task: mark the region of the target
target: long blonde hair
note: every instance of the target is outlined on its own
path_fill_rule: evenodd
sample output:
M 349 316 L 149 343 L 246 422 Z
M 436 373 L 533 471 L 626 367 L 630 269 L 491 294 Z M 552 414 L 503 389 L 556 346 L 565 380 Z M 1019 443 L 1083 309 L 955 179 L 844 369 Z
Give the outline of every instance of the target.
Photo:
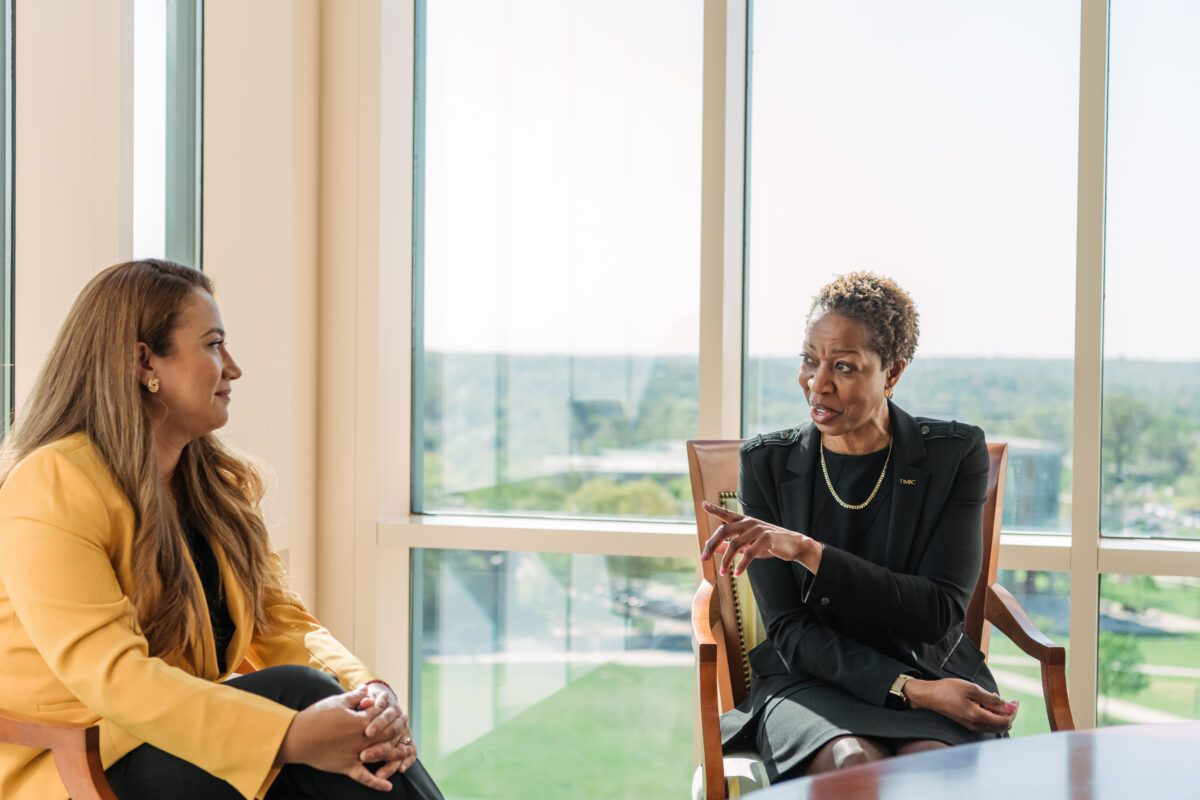
M 148 641 L 150 654 L 171 660 L 199 658 L 198 622 L 209 616 L 204 595 L 190 564 L 180 517 L 189 516 L 212 543 L 224 551 L 259 627 L 269 627 L 263 603 L 264 590 L 281 582 L 272 564 L 269 537 L 258 508 L 265 488 L 260 473 L 209 433 L 185 445 L 168 490 L 160 479 L 148 394 L 137 379 L 136 344 L 143 341 L 156 355 L 170 356 L 183 302 L 198 288 L 212 294 L 212 282 L 200 271 L 167 261 L 138 260 L 108 267 L 89 282 L 73 305 L 21 411 L 0 450 L 0 485 L 19 461 L 39 447 L 80 431 L 86 433 L 132 506 L 136 525 L 132 543 L 132 568 L 138 579 L 131 598 L 141 631 Z

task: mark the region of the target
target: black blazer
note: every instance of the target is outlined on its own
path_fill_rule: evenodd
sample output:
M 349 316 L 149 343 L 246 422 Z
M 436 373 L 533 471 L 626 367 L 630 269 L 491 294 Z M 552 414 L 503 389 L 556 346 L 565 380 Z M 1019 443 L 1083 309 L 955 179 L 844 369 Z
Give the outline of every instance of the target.
M 724 742 L 753 733 L 753 721 L 769 700 L 811 681 L 837 686 L 867 703 L 883 707 L 892 682 L 901 672 L 927 679 L 957 677 L 972 681 L 991 692 L 997 690 L 979 649 L 964 635 L 963 618 L 982 565 L 982 522 L 989 463 L 983 431 L 972 425 L 913 417 L 889 402 L 893 439 L 891 513 L 883 565 L 875 563 L 826 545 L 816 576 L 798 563 L 766 558 L 751 563 L 748 574 L 768 638 L 749 654 L 753 676 L 749 698 L 721 719 Z M 800 427 L 754 437 L 741 446 L 739 499 L 745 514 L 821 539 L 820 531 L 810 530 L 814 476 L 819 470 L 820 433 L 810 421 Z

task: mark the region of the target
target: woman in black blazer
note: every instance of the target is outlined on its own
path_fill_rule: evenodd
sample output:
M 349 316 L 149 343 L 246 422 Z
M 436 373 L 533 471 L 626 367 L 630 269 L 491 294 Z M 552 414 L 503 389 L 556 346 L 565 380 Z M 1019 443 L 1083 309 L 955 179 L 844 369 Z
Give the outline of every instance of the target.
M 747 570 L 768 638 L 750 653 L 753 677 L 748 700 L 722 717 L 723 741 L 757 744 L 771 781 L 1005 734 L 1016 714 L 1016 704 L 1001 700 L 979 649 L 963 633 L 962 620 L 981 566 L 981 529 L 989 462 L 983 432 L 971 425 L 912 417 L 890 401 L 893 390 L 916 349 L 918 315 L 909 295 L 892 281 L 866 272 L 837 277 L 818 294 L 809 313 L 799 378 L 809 404 L 811 420 L 798 427 L 755 437 L 742 445 L 739 494 L 743 515 L 706 503 L 706 510 L 724 522 L 704 548 L 702 560 L 720 554 L 720 572 Z

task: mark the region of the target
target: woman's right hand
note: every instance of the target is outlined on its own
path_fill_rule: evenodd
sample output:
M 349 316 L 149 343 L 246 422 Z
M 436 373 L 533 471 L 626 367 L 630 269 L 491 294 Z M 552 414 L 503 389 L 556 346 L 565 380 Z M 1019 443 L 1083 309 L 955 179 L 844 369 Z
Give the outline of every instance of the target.
M 913 678 L 905 683 L 904 692 L 913 708 L 925 708 L 941 714 L 957 722 L 972 731 L 1002 733 L 1010 728 L 1017 712 L 1017 702 L 1009 702 L 969 681 L 953 678 L 946 678 L 930 681 Z
M 735 578 L 745 572 L 751 562 L 757 558 L 774 558 L 802 563 L 813 575 L 818 572 L 824 545 L 810 537 L 704 501 L 702 510 L 723 522 L 706 542 L 700 556 L 701 562 L 721 553 L 718 571 L 723 576 L 733 568 Z M 740 559 L 734 567 L 735 558 L 740 555 Z
M 297 714 L 284 737 L 276 758 L 276 764 L 303 763 L 324 771 L 344 774 L 369 788 L 387 792 L 393 787 L 390 782 L 371 773 L 359 758 L 366 747 L 390 740 L 391 729 L 379 730 L 374 737 L 366 737 L 366 729 L 375 715 L 359 710 L 359 706 L 368 695 L 368 688 L 364 686 L 353 691 L 329 697 L 310 705 Z

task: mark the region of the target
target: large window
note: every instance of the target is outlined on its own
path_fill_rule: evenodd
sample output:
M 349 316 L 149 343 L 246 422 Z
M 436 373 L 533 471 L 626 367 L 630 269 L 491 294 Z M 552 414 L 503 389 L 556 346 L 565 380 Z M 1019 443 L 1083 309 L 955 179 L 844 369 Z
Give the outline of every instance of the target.
M 800 424 L 808 414 L 796 376 L 811 297 L 837 273 L 865 269 L 892 276 L 913 295 L 922 317 L 917 355 L 897 386 L 896 402 L 910 413 L 971 422 L 1010 446 L 1005 529 L 1058 531 L 1070 528 L 1072 375 L 1076 184 L 1080 22 L 1078 4 L 1025 2 L 987 8 L 950 2 L 918 5 L 882 2 L 859 4 L 759 0 L 753 4 L 749 139 L 747 360 L 744 428 L 746 435 Z
M 1193 43 L 1200 34 L 1200 6 L 1187 2 L 1142 3 L 1125 1 L 1111 3 L 1105 279 L 1102 530 L 1109 536 L 1200 538 L 1200 339 L 1194 333 L 1195 299 L 1200 293 L 1193 226 L 1200 213 L 1200 199 L 1195 191 L 1200 169 L 1200 55 Z
M 682 443 L 697 433 L 701 12 L 693 2 L 456 1 L 419 4 L 418 111 L 416 362 L 414 369 L 414 508 L 422 512 L 472 512 L 675 518 L 691 513 Z
M 163 257 L 197 268 L 201 267 L 201 142 L 203 1 L 197 0 L 136 0 L 133 6 L 134 37 L 133 58 L 133 257 Z
M 1200 356 L 1187 327 L 1195 284 L 1186 234 L 1199 209 L 1188 187 L 1200 177 L 1200 59 L 1189 44 L 1200 32 L 1200 12 L 1185 4 L 1090 0 L 998 4 L 758 2 L 608 4 L 458 1 L 417 6 L 413 310 L 411 472 L 411 515 L 380 521 L 380 542 L 411 558 L 413 699 L 421 745 L 457 796 L 493 796 L 481 779 L 493 736 L 581 718 L 596 676 L 630 673 L 631 639 L 601 657 L 588 648 L 625 613 L 620 586 L 629 574 L 656 576 L 624 594 L 641 602 L 683 587 L 695 552 L 681 440 L 695 436 L 730 438 L 797 425 L 807 417 L 795 371 L 812 294 L 835 274 L 861 268 L 889 274 L 911 291 L 921 310 L 922 339 L 896 398 L 910 413 L 972 422 L 1011 446 L 999 578 L 1070 655 L 1069 680 L 1077 724 L 1195 716 L 1189 644 L 1200 612 L 1187 606 L 1200 576 L 1200 404 Z M 1004 694 L 1023 699 L 1017 734 L 1045 731 L 1037 668 L 997 635 L 990 656 Z M 675 692 L 688 653 L 672 638 L 655 639 L 655 657 L 681 659 L 662 675 Z M 642 743 L 647 761 L 691 759 L 682 738 Z M 665 634 L 683 620 L 678 608 L 628 623 Z M 619 682 L 633 699 L 652 683 Z M 587 765 L 562 764 L 584 786 Z M 741 413 L 727 389 L 741 383 Z M 524 606 L 533 591 L 545 607 Z
M 692 513 L 684 441 L 697 435 L 702 13 L 695 3 L 667 1 L 599 4 L 553 0 L 456 0 L 417 4 L 412 501 L 414 512 L 676 520 Z M 501 534 L 487 552 L 446 543 L 412 550 L 412 693 L 414 727 L 425 761 L 451 798 L 666 796 L 690 781 L 693 713 L 689 612 L 696 571 L 690 560 L 599 553 L 521 552 Z M 561 549 L 561 538 L 547 532 L 545 548 Z

